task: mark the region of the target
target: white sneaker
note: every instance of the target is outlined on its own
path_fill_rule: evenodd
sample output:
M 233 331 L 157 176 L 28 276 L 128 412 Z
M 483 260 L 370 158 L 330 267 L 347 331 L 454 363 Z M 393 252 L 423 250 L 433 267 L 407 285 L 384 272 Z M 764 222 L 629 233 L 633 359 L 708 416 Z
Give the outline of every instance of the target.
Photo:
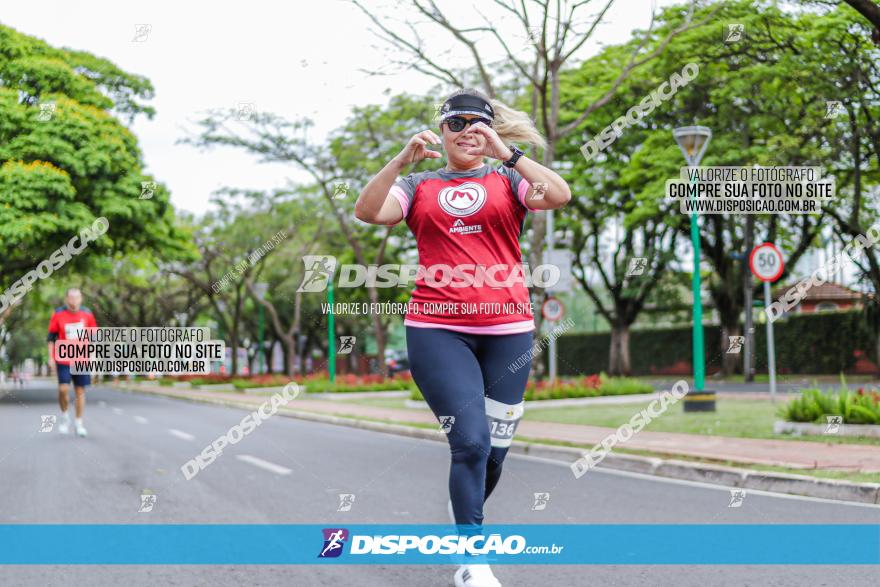
M 454 583 L 456 587 L 501 587 L 501 583 L 493 574 L 488 564 L 469 564 L 467 565 L 461 565 L 454 575 Z
M 70 430 L 70 420 L 69 415 L 65 413 L 60 419 L 58 427 L 58 432 L 61 434 L 69 434 Z
M 454 512 L 454 511 L 451 500 L 449 500 L 447 504 L 447 509 L 448 517 L 451 523 L 451 524 L 455 525 L 456 523 Z
M 76 432 L 76 435 L 80 437 L 86 437 L 87 435 L 87 431 L 86 429 L 81 422 L 76 422 L 75 428 Z

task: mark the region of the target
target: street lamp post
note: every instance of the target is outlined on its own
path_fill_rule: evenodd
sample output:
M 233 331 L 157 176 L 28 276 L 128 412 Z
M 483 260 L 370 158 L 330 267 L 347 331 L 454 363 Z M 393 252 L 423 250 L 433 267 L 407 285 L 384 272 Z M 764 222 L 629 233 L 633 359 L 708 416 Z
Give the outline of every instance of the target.
M 254 284 L 254 290 L 260 303 L 258 303 L 258 335 L 260 348 L 259 355 L 259 366 L 258 373 L 265 373 L 265 339 L 264 335 L 265 327 L 264 305 L 260 302 L 264 300 L 269 286 L 267 283 L 261 282 Z
M 693 268 L 692 281 L 693 303 L 693 354 L 694 386 L 696 391 L 704 390 L 705 372 L 701 291 L 700 263 L 701 257 L 700 234 L 698 220 L 698 216 L 694 211 L 691 215 L 690 229 L 693 252 Z M 708 127 L 700 126 L 689 126 L 673 129 L 673 135 L 686 160 L 688 166 L 694 167 L 698 166 L 705 152 L 712 135 L 711 131 Z

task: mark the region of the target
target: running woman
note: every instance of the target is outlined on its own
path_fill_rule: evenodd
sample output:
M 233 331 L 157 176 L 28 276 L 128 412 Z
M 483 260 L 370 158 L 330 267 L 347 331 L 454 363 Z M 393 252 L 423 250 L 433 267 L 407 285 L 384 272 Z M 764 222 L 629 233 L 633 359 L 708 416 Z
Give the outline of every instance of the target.
M 88 434 L 82 420 L 85 401 L 85 388 L 92 382 L 89 374 L 70 374 L 70 360 L 54 361 L 54 343 L 58 340 L 77 340 L 77 330 L 97 326 L 94 316 L 88 309 L 82 307 L 82 292 L 76 288 L 69 288 L 66 293 L 66 306 L 57 308 L 50 321 L 48 331 L 48 344 L 49 366 L 56 369 L 59 386 L 59 404 L 62 414 L 58 429 L 61 434 L 69 434 L 70 420 L 68 408 L 69 383 L 73 382 L 75 390 L 75 431 L 78 436 L 84 437 Z
M 449 480 L 450 514 L 453 522 L 470 533 L 482 526 L 484 503 L 499 482 L 502 465 L 523 411 L 523 397 L 530 367 L 507 368 L 526 354 L 533 344 L 534 318 L 524 277 L 519 240 L 527 212 L 561 208 L 572 198 L 569 187 L 558 174 L 525 156 L 513 143 L 546 146 L 530 118 L 472 88 L 453 93 L 440 108 L 440 137 L 429 129 L 419 133 L 365 186 L 356 203 L 355 216 L 371 224 L 392 225 L 405 219 L 417 242 L 420 267 L 431 268 L 418 274 L 404 320 L 411 374 L 447 435 L 451 457 Z M 468 564 L 459 566 L 453 578 L 457 587 L 501 587 L 488 564 Z M 427 149 L 429 144 L 441 144 L 446 156 L 446 167 L 399 177 L 407 166 L 425 159 L 440 159 L 441 153 Z M 486 164 L 485 157 L 502 163 Z

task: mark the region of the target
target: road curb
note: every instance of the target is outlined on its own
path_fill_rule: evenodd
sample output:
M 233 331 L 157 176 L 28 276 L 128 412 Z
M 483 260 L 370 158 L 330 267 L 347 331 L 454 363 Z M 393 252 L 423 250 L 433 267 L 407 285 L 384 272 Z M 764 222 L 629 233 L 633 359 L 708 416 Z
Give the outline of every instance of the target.
M 678 460 L 617 453 L 607 455 L 598 467 L 670 478 L 694 481 L 723 486 L 870 504 L 880 504 L 880 483 L 857 483 L 843 480 L 823 479 L 801 475 L 770 472 Z M 438 429 L 429 429 L 291 409 L 280 407 L 278 414 L 310 421 L 352 427 L 434 441 L 445 441 L 445 433 Z M 514 440 L 509 452 L 572 463 L 579 459 L 585 451 L 579 448 Z M 111 385 L 113 389 L 172 397 L 189 401 L 242 408 L 250 410 L 254 409 L 253 403 L 236 401 L 235 397 L 225 398 L 190 397 L 173 393 L 155 393 L 142 388 Z

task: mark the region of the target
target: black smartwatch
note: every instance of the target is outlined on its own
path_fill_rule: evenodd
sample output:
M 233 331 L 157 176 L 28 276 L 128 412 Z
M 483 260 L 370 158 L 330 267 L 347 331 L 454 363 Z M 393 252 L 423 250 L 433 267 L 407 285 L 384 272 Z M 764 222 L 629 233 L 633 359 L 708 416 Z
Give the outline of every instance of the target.
M 507 160 L 502 163 L 505 167 L 509 168 L 513 168 L 516 164 L 519 159 L 524 153 L 514 145 L 509 145 L 508 148 L 512 151 L 513 155 Z

